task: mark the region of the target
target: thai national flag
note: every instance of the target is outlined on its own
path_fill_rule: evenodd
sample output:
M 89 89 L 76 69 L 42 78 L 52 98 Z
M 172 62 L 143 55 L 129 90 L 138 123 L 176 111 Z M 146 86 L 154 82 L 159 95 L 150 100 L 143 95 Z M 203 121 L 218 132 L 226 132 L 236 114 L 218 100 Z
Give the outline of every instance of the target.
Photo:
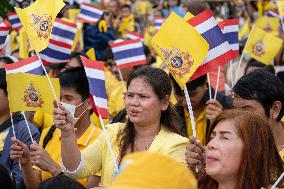
M 144 36 L 140 34 L 133 32 L 127 32 L 127 34 L 126 38 L 132 40 L 136 39 L 140 39 L 142 42 L 144 40 Z
M 88 3 L 83 2 L 85 3 L 82 3 L 80 8 L 81 10 L 79 16 L 78 14 L 78 18 L 82 21 L 86 23 L 91 23 L 93 24 L 100 20 L 103 14 L 103 10 L 98 7 Z
M 193 26 L 198 32 L 207 42 L 209 45 L 209 50 L 207 55 L 201 66 L 199 66 L 199 67 L 190 79 L 191 80 L 193 80 L 205 74 L 214 70 L 219 66 L 223 67 L 222 66 L 234 58 L 233 54 L 228 42 L 225 37 L 223 33 L 217 23 L 217 22 L 213 16 L 212 12 L 210 10 L 206 10 L 201 13 L 190 19 L 187 22 Z
M 95 104 L 95 108 L 98 113 L 104 119 L 108 119 L 107 98 L 105 85 L 104 64 L 105 63 L 98 61 L 93 61 L 81 56 L 81 59 L 83 63 L 87 78 L 88 78 L 89 88 L 90 92 Z
M 10 23 L 6 20 L 0 24 L 0 52 L 1 50 L 2 49 L 4 44 L 5 44 L 6 39 L 9 33 L 10 27 L 11 27 Z
M 238 19 L 228 19 L 230 20 L 225 20 L 218 23 L 222 31 L 225 36 L 226 40 L 228 41 L 233 53 L 234 57 L 237 57 L 239 54 L 239 41 L 238 37 L 239 27 L 239 23 Z
M 118 67 L 120 68 L 124 68 L 141 65 L 146 64 L 147 64 L 143 46 L 142 41 L 141 43 L 140 39 L 136 39 L 132 40 L 125 40 L 121 42 L 114 43 L 111 45 L 111 49 L 114 56 L 114 58 Z
M 32 74 L 39 75 L 43 75 L 43 70 L 41 62 L 36 54 L 35 56 L 34 56 L 30 57 L 26 59 L 24 59 L 18 62 L 10 64 L 6 64 L 5 66 L 6 72 L 7 74 L 14 73 L 21 73 L 19 72 Z
M 270 17 L 279 18 L 279 15 L 273 11 L 272 10 L 268 10 L 265 14 L 265 16 Z
M 57 18 L 55 20 L 53 29 L 51 34 L 51 38 L 50 38 L 48 47 L 41 52 L 40 55 L 41 59 L 42 59 L 44 64 L 47 65 L 68 62 L 70 58 L 72 45 L 77 31 L 77 25 L 61 19 Z
M 12 26 L 13 29 L 15 30 L 19 30 L 22 26 L 22 24 L 18 16 L 15 12 L 9 12 L 11 13 L 7 13 L 7 17 Z
M 156 30 L 160 29 L 165 20 L 164 18 L 156 18 L 154 21 L 154 27 Z

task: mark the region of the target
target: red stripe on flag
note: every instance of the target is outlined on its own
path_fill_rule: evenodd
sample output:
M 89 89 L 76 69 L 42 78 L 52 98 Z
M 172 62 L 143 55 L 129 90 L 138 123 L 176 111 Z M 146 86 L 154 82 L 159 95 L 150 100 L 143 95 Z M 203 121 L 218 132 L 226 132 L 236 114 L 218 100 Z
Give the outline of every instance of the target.
M 187 21 L 189 24 L 195 27 L 196 26 L 211 18 L 212 16 L 213 18 L 213 16 L 212 12 L 208 9 L 206 10 L 192 18 Z
M 72 48 L 72 46 L 66 43 L 58 41 L 52 39 L 51 38 L 49 42 L 52 44 L 62 47 L 70 49 Z
M 125 45 L 130 44 L 132 44 L 137 43 L 142 41 L 139 39 L 134 39 L 132 40 L 124 40 L 124 41 L 111 44 L 111 47 L 116 47 Z
M 84 5 L 98 10 L 103 11 L 101 8 L 91 4 L 84 2 L 81 4 Z
M 80 14 L 78 18 L 80 18 L 78 19 L 85 23 L 94 24 L 95 24 L 99 21 L 96 21 L 96 22 L 85 19 L 80 17 Z
M 91 60 L 83 56 L 80 56 L 84 66 L 90 68 L 96 69 L 104 71 L 104 62 L 100 61 L 97 61 Z
M 224 20 L 226 26 L 233 25 L 238 25 L 239 23 L 238 19 L 227 19 L 229 20 Z
M 10 16 L 18 15 L 14 12 L 11 12 L 7 13 L 8 18 Z
M 117 66 L 121 69 L 131 67 L 138 66 L 139 65 L 143 65 L 147 64 L 146 60 L 140 60 L 142 61 L 138 61 L 129 63 L 122 64 Z
M 103 119 L 107 119 L 108 117 L 108 110 L 103 108 L 97 107 L 96 107 L 98 111 L 98 112 L 101 116 Z
M 74 23 L 69 22 L 58 18 L 56 18 L 55 21 L 56 22 L 66 25 L 70 26 L 71 27 L 77 28 L 77 25 Z
M 30 57 L 26 59 L 24 59 L 18 62 L 10 64 L 6 64 L 5 67 L 5 69 L 10 70 L 16 69 L 24 66 L 37 61 L 39 60 L 37 55 Z

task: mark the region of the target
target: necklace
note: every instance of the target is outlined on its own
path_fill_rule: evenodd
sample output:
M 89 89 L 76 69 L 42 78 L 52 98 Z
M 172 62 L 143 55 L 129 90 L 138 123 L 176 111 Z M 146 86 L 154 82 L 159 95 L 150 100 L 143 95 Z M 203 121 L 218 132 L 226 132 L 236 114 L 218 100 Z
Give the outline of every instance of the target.
M 132 152 L 139 151 L 145 151 L 149 150 L 150 147 L 153 142 L 157 136 L 160 130 L 158 130 L 158 131 L 154 136 L 148 143 L 144 149 L 143 150 L 139 150 L 135 144 L 134 143 L 134 147 L 132 151 Z

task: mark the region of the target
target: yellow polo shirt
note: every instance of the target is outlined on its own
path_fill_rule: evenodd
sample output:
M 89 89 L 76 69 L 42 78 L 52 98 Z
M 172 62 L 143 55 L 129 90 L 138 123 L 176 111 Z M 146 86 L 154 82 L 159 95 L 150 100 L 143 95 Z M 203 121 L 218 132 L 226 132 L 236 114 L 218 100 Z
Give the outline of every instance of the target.
M 207 120 L 205 116 L 206 112 L 206 107 L 200 114 L 197 119 L 195 117 L 195 121 L 196 133 L 197 137 L 200 141 L 201 144 L 205 145 L 206 135 L 206 130 Z M 187 136 L 192 136 L 193 134 L 191 123 L 189 112 L 185 109 L 184 110 L 185 119 L 186 123 L 187 131 Z
M 56 129 L 51 140 L 48 143 L 45 149 L 49 154 L 50 156 L 56 163 L 61 164 L 61 131 L 58 129 Z M 101 130 L 93 125 L 94 124 L 91 124 L 84 133 L 77 141 L 78 147 L 79 145 L 80 150 L 84 149 L 94 141 L 95 141 L 101 132 Z M 42 132 L 39 145 L 42 146 L 44 137 L 45 137 L 49 130 L 49 128 L 45 128 Z M 42 171 L 42 179 L 43 181 L 53 176 L 48 172 Z M 79 182 L 85 186 L 87 186 L 88 179 L 80 179 Z
M 44 113 L 40 111 L 36 111 L 34 115 L 33 121 L 37 127 L 43 129 L 47 128 L 47 129 L 51 127 L 53 124 L 53 115 L 52 115 L 45 113 Z
M 107 146 L 105 138 L 103 132 L 95 142 L 90 145 L 82 151 L 83 163 L 82 169 L 79 169 L 80 171 L 71 175 L 72 177 L 77 178 L 86 178 L 94 174 L 100 170 L 102 170 L 102 176 L 101 181 L 104 187 L 108 187 L 112 182 L 114 178 L 113 176 L 115 170 L 112 159 Z M 180 162 L 186 164 L 185 157 L 186 147 L 189 142 L 188 138 L 182 136 L 167 130 L 162 126 L 160 131 L 153 141 L 148 151 L 152 152 L 156 152 L 170 157 Z M 107 126 L 107 131 L 114 154 L 117 161 L 119 154 L 119 144 L 117 140 L 118 133 L 125 127 L 126 123 L 115 123 Z

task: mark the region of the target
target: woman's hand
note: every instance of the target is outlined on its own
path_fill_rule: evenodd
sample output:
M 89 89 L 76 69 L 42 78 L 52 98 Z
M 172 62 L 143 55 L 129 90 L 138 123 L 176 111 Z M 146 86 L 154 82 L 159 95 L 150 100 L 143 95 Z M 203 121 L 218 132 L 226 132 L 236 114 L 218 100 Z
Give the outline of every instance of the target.
M 13 137 L 11 140 L 12 140 L 12 144 L 10 150 L 10 157 L 13 161 L 14 160 L 20 161 L 21 165 L 25 166 L 26 165 L 30 163 L 30 156 L 28 146 L 20 141 Z
M 74 126 L 72 123 L 71 115 L 70 114 L 61 104 L 54 101 L 54 122 L 55 126 L 61 130 L 61 136 L 64 137 L 70 136 L 71 134 L 75 132 Z
M 188 138 L 190 142 L 188 146 L 187 145 L 186 156 L 186 161 L 189 167 L 195 172 L 197 166 L 198 170 L 206 168 L 205 167 L 205 149 L 202 144 L 200 144 L 196 138 L 192 136 Z
M 208 100 L 206 104 L 207 104 L 206 111 L 206 118 L 209 119 L 210 123 L 211 124 L 212 124 L 218 115 L 223 111 L 223 107 L 222 106 L 219 102 L 219 101 L 213 99 L 209 99 L 211 100 Z

